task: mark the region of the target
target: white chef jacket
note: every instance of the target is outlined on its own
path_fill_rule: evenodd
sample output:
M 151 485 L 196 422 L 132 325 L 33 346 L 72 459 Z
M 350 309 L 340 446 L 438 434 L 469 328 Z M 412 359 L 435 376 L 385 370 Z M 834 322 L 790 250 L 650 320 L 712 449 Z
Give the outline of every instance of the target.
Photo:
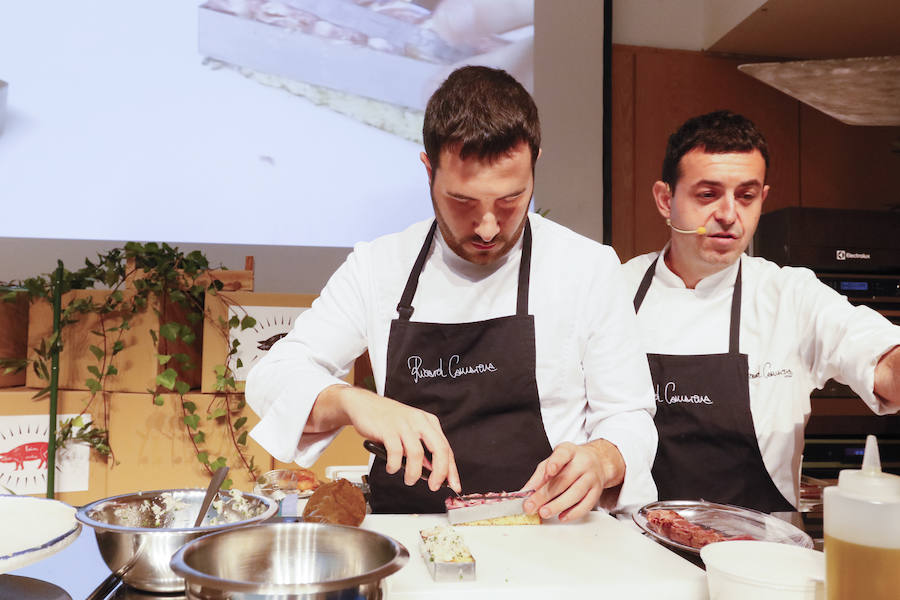
M 740 352 L 748 355 L 751 414 L 764 463 L 775 484 L 789 502 L 797 506 L 805 426 L 810 413 L 810 392 L 832 378 L 850 386 L 878 415 L 889 412 L 874 395 L 874 367 L 881 356 L 900 342 L 900 329 L 869 307 L 851 305 L 845 298 L 818 280 L 810 269 L 780 266 L 763 258 L 743 255 L 740 336 Z M 687 289 L 683 281 L 661 259 L 657 262 L 654 278 L 637 314 L 642 344 L 646 353 L 680 355 L 728 353 L 731 302 L 738 262 L 700 281 L 694 289 Z M 623 266 L 629 295 L 632 299 L 648 267 L 659 254 L 654 252 L 633 258 Z
M 626 463 L 626 476 L 614 507 L 611 497 L 600 498 L 602 507 L 627 512 L 657 498 L 650 471 L 658 439 L 652 419 L 655 410 L 648 364 L 639 343 L 631 300 L 624 288 L 620 264 L 613 250 L 535 214 L 530 214 L 533 242 L 528 308 L 535 320 L 536 378 L 544 426 L 551 447 L 565 441 L 580 444 L 603 437 L 618 447 Z M 250 435 L 278 460 L 312 464 L 336 434 L 301 434 L 315 399 L 324 388 L 342 381 L 356 357 L 368 349 L 378 393 L 384 391 L 389 330 L 402 292 L 432 220 L 415 223 L 402 232 L 357 245 L 344 264 L 332 276 L 318 299 L 298 317 L 291 332 L 276 344 L 250 372 L 246 384 L 246 399 L 261 419 Z M 413 321 L 449 323 L 478 321 L 515 314 L 522 241 L 492 265 L 476 265 L 461 258 L 448 247 L 438 228 L 413 301 Z

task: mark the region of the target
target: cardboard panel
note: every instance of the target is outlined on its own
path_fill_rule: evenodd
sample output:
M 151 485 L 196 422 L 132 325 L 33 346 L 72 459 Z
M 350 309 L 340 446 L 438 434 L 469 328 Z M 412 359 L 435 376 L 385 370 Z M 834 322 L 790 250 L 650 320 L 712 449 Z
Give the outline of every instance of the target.
M 362 447 L 363 439 L 353 427 L 344 427 L 335 439 L 313 465 L 303 465 L 311 469 L 320 480 L 325 480 L 325 467 L 336 465 L 364 465 L 368 463 L 371 454 Z M 280 461 L 274 460 L 273 464 L 276 469 L 293 467 L 295 463 L 284 463 Z
M 158 301 L 151 299 L 146 310 L 130 316 L 130 328 L 123 332 L 107 332 L 105 338 L 92 333 L 102 330 L 99 314 L 87 314 L 80 316 L 78 322 L 64 327 L 62 335 L 63 349 L 60 356 L 59 389 L 87 390 L 86 380 L 91 376 L 87 367 L 99 364 L 89 348 L 92 344 L 104 350 L 111 357 L 111 349 L 115 341 L 121 339 L 125 348 L 109 360 L 118 370 L 118 374 L 104 377 L 103 390 L 110 392 L 145 392 L 156 388 L 155 378 L 160 369 L 156 355 L 175 349 L 168 346 L 164 339 L 155 346 L 150 333 L 151 329 L 159 333 L 160 325 L 169 317 L 174 318 L 171 304 L 167 310 L 162 310 Z M 29 359 L 34 357 L 33 348 L 39 345 L 42 339 L 48 339 L 52 332 L 52 306 L 44 300 L 32 303 L 29 313 L 28 339 Z M 75 298 L 92 298 L 95 303 L 101 304 L 109 293 L 103 290 L 78 290 L 63 294 L 62 307 L 66 306 Z M 192 385 L 200 384 L 196 366 L 193 371 L 182 369 L 173 361 L 172 366 L 180 371 L 180 377 Z M 42 388 L 48 385 L 29 368 L 26 378 L 26 386 L 36 388 Z M 106 326 L 118 325 L 122 314 L 107 315 Z M 199 362 L 199 352 L 193 351 L 195 362 Z M 195 344 L 199 348 L 201 343 L 199 335 Z M 134 292 L 124 292 L 126 299 Z
M 9 302 L 0 300 L 0 358 L 7 358 L 20 359 L 26 357 L 27 348 L 28 314 L 28 298 L 26 293 L 18 293 L 15 301 Z M 8 387 L 21 386 L 25 384 L 26 372 L 4 375 L 4 369 L 0 367 L 0 388 Z M 0 296 L 6 293 L 0 291 Z
M 73 505 L 81 505 L 106 496 L 107 482 L 109 472 L 106 459 L 92 450 L 89 461 L 88 490 L 82 491 L 58 492 L 55 498 Z M 38 400 L 31 399 L 37 390 L 25 388 L 11 388 L 0 391 L 0 416 L 21 415 L 49 415 L 50 401 L 48 397 Z M 90 397 L 89 393 L 81 391 L 61 391 L 58 395 L 58 414 L 78 414 L 84 409 Z M 0 478 L 0 483 L 7 481 L 6 477 L 20 473 L 24 476 L 35 477 L 43 481 L 43 489 L 46 490 L 46 467 L 41 471 L 37 469 L 37 461 L 28 461 L 17 472 L 16 466 L 8 463 L 3 463 L 5 477 Z M 16 437 L 22 434 L 18 431 L 1 431 L 0 436 L 0 451 L 6 451 L 17 445 Z M 88 411 L 97 422 L 102 418 L 101 399 L 97 397 L 96 406 L 92 405 Z M 59 486 L 59 475 L 55 481 Z M 42 492 L 35 496 L 45 496 Z
M 183 487 L 207 487 L 210 475 L 205 465 L 199 462 L 192 437 L 183 421 L 184 412 L 178 394 L 163 395 L 164 406 L 153 405 L 151 394 L 112 394 L 112 414 L 110 422 L 110 442 L 118 464 L 109 470 L 107 489 L 107 496 L 143 490 Z M 224 394 L 187 394 L 184 399 L 194 403 L 201 418 L 200 428 L 206 432 L 206 440 L 202 445 L 209 453 L 211 460 L 224 455 L 230 467 L 229 475 L 235 488 L 251 492 L 254 481 L 238 456 L 231 439 L 229 428 L 223 422 L 224 416 L 213 427 L 204 416 L 224 401 Z M 252 456 L 260 474 L 271 469 L 272 459 L 259 445 L 248 436 L 246 460 Z M 252 428 L 259 420 L 250 408 L 245 406 L 241 411 L 232 413 L 231 422 L 244 415 L 248 418 L 247 429 Z M 241 395 L 234 394 L 230 396 L 231 407 L 236 406 Z
M 206 297 L 207 316 L 203 337 L 201 392 L 207 393 L 215 392 L 216 379 L 215 366 L 225 364 L 232 339 L 236 336 L 240 343 L 239 349 L 245 370 L 269 348 L 273 340 L 289 330 L 293 323 L 295 309 L 309 307 L 318 295 L 310 294 L 288 294 L 237 292 L 228 292 Z M 229 317 L 229 307 L 233 307 L 235 314 L 240 318 L 248 314 L 258 319 L 254 328 L 243 331 L 230 330 L 228 339 L 217 324 L 220 318 L 227 321 Z M 242 371 L 238 371 L 235 378 L 238 391 L 243 391 L 244 376 Z M 264 315 L 253 307 L 263 307 Z

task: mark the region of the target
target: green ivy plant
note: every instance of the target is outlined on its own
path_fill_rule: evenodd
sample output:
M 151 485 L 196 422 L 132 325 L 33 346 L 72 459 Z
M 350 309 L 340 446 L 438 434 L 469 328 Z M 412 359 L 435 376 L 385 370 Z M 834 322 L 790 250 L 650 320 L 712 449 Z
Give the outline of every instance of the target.
M 98 339 L 88 346 L 95 362 L 88 366 L 85 384 L 91 394 L 79 416 L 62 423 L 57 433 L 57 448 L 72 440 L 86 442 L 96 451 L 116 462 L 109 440 L 109 399 L 103 392 L 106 379 L 118 373 L 112 359 L 125 348 L 124 333 L 128 331 L 135 316 L 152 308 L 159 319 L 160 329 L 149 331 L 155 348 L 161 339 L 192 345 L 196 340 L 198 326 L 204 320 L 228 340 L 231 328 L 247 329 L 256 325 L 251 316 L 212 320 L 205 306 L 205 296 L 218 294 L 224 287 L 222 281 L 213 276 L 207 258 L 199 251 L 185 253 L 167 244 L 130 242 L 98 256 L 96 262 L 85 258 L 85 265 L 76 271 L 64 270 L 60 285 L 62 293 L 80 289 L 105 288 L 108 292 L 101 303 L 91 298 L 72 298 L 62 311 L 60 331 L 89 314 L 97 314 L 99 327 L 91 332 Z M 211 457 L 205 448 L 206 427 L 226 426 L 239 461 L 254 480 L 258 470 L 247 450 L 247 416 L 236 417 L 246 405 L 242 394 L 237 393 L 233 374 L 227 365 L 238 350 L 239 341 L 233 340 L 224 363 L 216 366 L 216 392 L 207 406 L 200 407 L 185 398 L 191 385 L 179 377 L 179 373 L 197 368 L 186 353 L 157 354 L 156 358 L 162 370 L 155 379 L 156 389 L 148 389 L 154 404 L 163 405 L 165 391 L 176 393 L 180 400 L 183 424 L 198 459 L 210 473 L 227 464 L 225 456 Z M 33 358 L 0 358 L 0 367 L 6 373 L 20 371 L 30 364 L 37 376 L 49 384 L 50 376 L 48 365 L 53 354 L 63 349 L 60 334 L 52 334 L 33 348 Z M 17 284 L 17 290 L 4 293 L 2 300 L 12 300 L 23 288 L 33 301 L 52 298 L 54 281 L 50 274 L 27 279 Z M 100 394 L 103 399 L 103 419 L 100 427 L 82 418 Z M 168 304 L 180 307 L 180 318 L 164 322 L 166 316 L 157 308 Z M 36 392 L 34 399 L 49 395 L 49 385 Z M 230 478 L 223 487 L 231 487 Z

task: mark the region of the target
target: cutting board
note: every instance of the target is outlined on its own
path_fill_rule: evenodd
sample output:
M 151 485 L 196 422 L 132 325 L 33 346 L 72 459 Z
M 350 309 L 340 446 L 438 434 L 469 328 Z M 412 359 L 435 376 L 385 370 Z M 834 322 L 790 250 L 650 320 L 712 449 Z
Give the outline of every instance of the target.
M 444 515 L 368 515 L 361 526 L 389 536 L 403 544 L 410 552 L 410 563 L 385 580 L 385 600 L 442 599 L 499 599 L 522 600 L 528 598 L 547 600 L 570 598 L 627 599 L 707 600 L 706 572 L 643 535 L 632 523 L 618 520 L 602 512 L 593 512 L 579 522 L 566 524 L 553 520 L 538 526 L 520 526 L 456 527 L 475 557 L 476 563 L 476 581 L 467 582 L 434 583 L 418 550 L 418 530 L 448 524 Z

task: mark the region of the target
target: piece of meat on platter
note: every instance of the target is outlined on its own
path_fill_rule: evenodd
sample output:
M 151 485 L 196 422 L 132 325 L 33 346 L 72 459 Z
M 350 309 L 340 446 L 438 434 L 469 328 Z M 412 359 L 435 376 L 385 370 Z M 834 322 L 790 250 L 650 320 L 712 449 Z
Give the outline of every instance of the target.
M 698 549 L 710 543 L 729 540 L 754 540 L 753 536 L 745 535 L 733 536 L 727 535 L 715 529 L 691 522 L 675 511 L 661 509 L 648 511 L 646 515 L 648 527 L 657 533 L 676 543 L 693 548 Z

